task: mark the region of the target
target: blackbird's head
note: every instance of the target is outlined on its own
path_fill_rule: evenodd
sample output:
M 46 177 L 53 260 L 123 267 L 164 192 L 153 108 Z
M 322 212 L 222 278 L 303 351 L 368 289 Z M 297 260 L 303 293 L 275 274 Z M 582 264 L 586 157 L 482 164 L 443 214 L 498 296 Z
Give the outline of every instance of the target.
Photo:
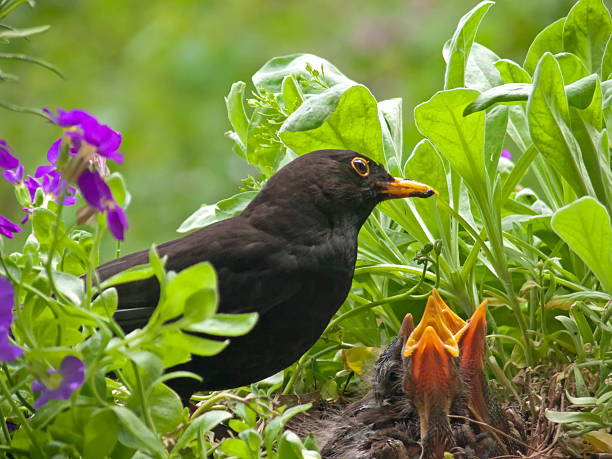
M 382 201 L 396 198 L 419 197 L 425 198 L 437 193 L 432 187 L 415 181 L 392 177 L 383 166 L 364 155 L 348 150 L 318 150 L 298 157 L 273 175 L 253 203 L 255 207 L 260 202 L 276 202 L 283 206 L 300 206 L 300 210 L 310 203 L 319 211 L 330 216 L 353 215 L 359 225 L 363 223 L 376 204 Z

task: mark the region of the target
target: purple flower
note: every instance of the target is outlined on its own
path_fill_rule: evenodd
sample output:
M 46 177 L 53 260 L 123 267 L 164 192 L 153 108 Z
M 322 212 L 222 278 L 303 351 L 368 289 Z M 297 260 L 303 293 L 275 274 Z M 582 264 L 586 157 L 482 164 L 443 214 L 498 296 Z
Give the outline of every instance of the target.
M 114 238 L 121 241 L 124 239 L 124 232 L 128 227 L 127 219 L 124 211 L 115 201 L 109 187 L 100 176 L 96 170 L 86 169 L 78 178 L 77 183 L 84 198 L 90 206 L 94 207 L 101 212 L 107 212 L 107 221 L 110 230 Z
M 36 190 L 41 187 L 44 193 L 53 197 L 56 201 L 61 192 L 65 190 L 64 201 L 64 205 L 71 205 L 75 204 L 77 200 L 76 195 L 76 188 L 69 186 L 66 181 L 62 179 L 60 173 L 51 165 L 47 165 L 43 166 L 39 166 L 35 173 L 35 177 L 28 176 L 28 177 L 25 181 L 26 186 L 28 189 L 32 202 L 34 201 Z
M 17 185 L 23 181 L 24 175 L 24 168 L 23 164 L 18 164 L 16 171 L 11 170 L 7 170 L 3 173 L 3 177 L 10 183 L 14 185 Z
M 512 159 L 512 155 L 510 151 L 505 149 L 501 151 L 501 157 L 511 160 Z
M 16 224 L 5 218 L 4 216 L 0 215 L 0 234 L 6 237 L 12 239 L 14 234 L 15 233 L 19 233 L 23 230 Z
M 12 149 L 10 148 L 5 140 L 0 140 L 0 168 L 7 169 L 15 169 L 19 164 L 19 160 L 12 155 Z
M 14 293 L 11 283 L 5 278 L 0 275 L 0 361 L 10 362 L 23 355 L 23 351 L 18 347 L 9 343 L 10 326 L 13 319 L 13 315 L 12 311 L 14 303 Z
M 123 156 L 117 151 L 121 143 L 122 139 L 121 133 L 113 130 L 108 126 L 100 123 L 91 115 L 81 110 L 74 110 L 67 112 L 61 109 L 57 109 L 57 115 L 53 115 L 51 111 L 45 108 L 44 111 L 58 124 L 63 127 L 70 128 L 76 128 L 81 131 L 70 130 L 65 133 L 71 140 L 71 155 L 74 149 L 79 150 L 81 141 L 84 141 L 95 148 L 95 152 L 99 155 L 113 160 L 118 163 L 123 162 Z M 56 160 L 59 152 L 59 145 L 54 144 L 51 149 L 48 155 Z
M 34 408 L 39 408 L 51 399 L 62 400 L 67 400 L 75 390 L 81 386 L 84 380 L 85 370 L 83 362 L 75 356 L 66 356 L 63 360 L 58 371 L 54 369 L 50 370 L 47 378 L 48 382 L 42 383 L 36 379 L 32 384 L 32 392 L 41 392 L 41 394 L 34 404 Z

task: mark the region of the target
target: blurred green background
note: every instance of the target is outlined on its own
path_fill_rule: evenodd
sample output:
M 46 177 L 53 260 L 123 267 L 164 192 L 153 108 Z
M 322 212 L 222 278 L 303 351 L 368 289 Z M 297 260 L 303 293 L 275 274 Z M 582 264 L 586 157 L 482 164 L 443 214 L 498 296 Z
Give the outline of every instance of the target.
M 1 52 L 23 52 L 53 62 L 66 76 L 65 81 L 44 69 L 19 62 L 2 61 L 2 70 L 20 75 L 21 81 L 0 83 L 0 100 L 27 106 L 87 110 L 123 134 L 124 164 L 110 167 L 123 173 L 133 198 L 127 214 L 131 225 L 122 249 L 125 253 L 174 238 L 177 226 L 203 203 L 213 203 L 238 191 L 241 179 L 253 172 L 232 150 L 231 142 L 223 136 L 229 128 L 223 99 L 234 80 L 250 81 L 250 76 L 271 57 L 298 52 L 310 52 L 328 59 L 351 78 L 368 86 L 379 100 L 394 97 L 404 98 L 405 146 L 411 149 L 418 139 L 412 116 L 413 107 L 443 87 L 444 64 L 441 51 L 444 43 L 451 36 L 460 17 L 478 3 L 473 0 L 355 0 L 351 2 L 268 0 L 180 1 L 56 0 L 37 3 L 36 8 L 21 7 L 2 21 L 16 28 L 50 24 L 51 30 L 27 40 L 17 40 L 1 47 Z M 529 44 L 540 29 L 569 12 L 573 0 L 500 0 L 488 13 L 476 39 L 500 55 L 522 63 Z M 50 144 L 60 135 L 60 130 L 38 117 L 0 110 L 0 138 L 7 140 L 32 174 L 36 165 L 43 163 Z M 0 183 L 0 213 L 14 220 L 22 218 L 8 183 Z

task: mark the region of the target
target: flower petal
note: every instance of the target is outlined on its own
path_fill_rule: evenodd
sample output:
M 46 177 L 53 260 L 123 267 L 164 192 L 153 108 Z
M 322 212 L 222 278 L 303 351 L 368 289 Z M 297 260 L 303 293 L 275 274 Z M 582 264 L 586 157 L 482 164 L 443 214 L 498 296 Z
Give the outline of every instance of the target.
M 6 237 L 12 239 L 14 233 L 21 233 L 22 229 L 16 224 L 5 218 L 4 216 L 0 215 L 0 233 Z
M 12 151 L 8 145 L 5 140 L 0 140 L 0 168 L 7 169 L 12 169 L 16 168 L 19 164 L 19 160 L 12 155 Z
M 62 137 L 54 142 L 50 148 L 47 153 L 47 158 L 50 163 L 54 165 L 58 159 L 62 143 Z
M 83 196 L 87 203 L 102 212 L 105 210 L 105 204 L 108 200 L 112 201 L 112 194 L 109 187 L 100 176 L 98 172 L 85 169 L 81 174 L 77 180 L 77 184 Z
M 110 207 L 107 212 L 107 221 L 110 231 L 114 238 L 120 241 L 124 241 L 124 231 L 128 229 L 128 224 L 126 215 L 123 209 L 119 206 L 115 204 L 115 205 Z

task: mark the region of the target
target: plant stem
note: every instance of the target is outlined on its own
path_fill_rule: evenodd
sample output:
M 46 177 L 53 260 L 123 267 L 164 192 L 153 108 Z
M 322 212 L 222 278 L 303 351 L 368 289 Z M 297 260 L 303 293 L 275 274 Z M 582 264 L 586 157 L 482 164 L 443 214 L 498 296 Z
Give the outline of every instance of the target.
M 44 451 L 37 441 L 36 437 L 32 428 L 29 422 L 25 417 L 23 413 L 18 406 L 12 396 L 7 386 L 4 378 L 0 377 L 0 391 L 4 397 L 8 402 L 11 406 L 12 409 L 18 417 L 21 424 L 24 428 L 26 433 L 30 439 L 40 458 L 41 457 L 45 457 Z

